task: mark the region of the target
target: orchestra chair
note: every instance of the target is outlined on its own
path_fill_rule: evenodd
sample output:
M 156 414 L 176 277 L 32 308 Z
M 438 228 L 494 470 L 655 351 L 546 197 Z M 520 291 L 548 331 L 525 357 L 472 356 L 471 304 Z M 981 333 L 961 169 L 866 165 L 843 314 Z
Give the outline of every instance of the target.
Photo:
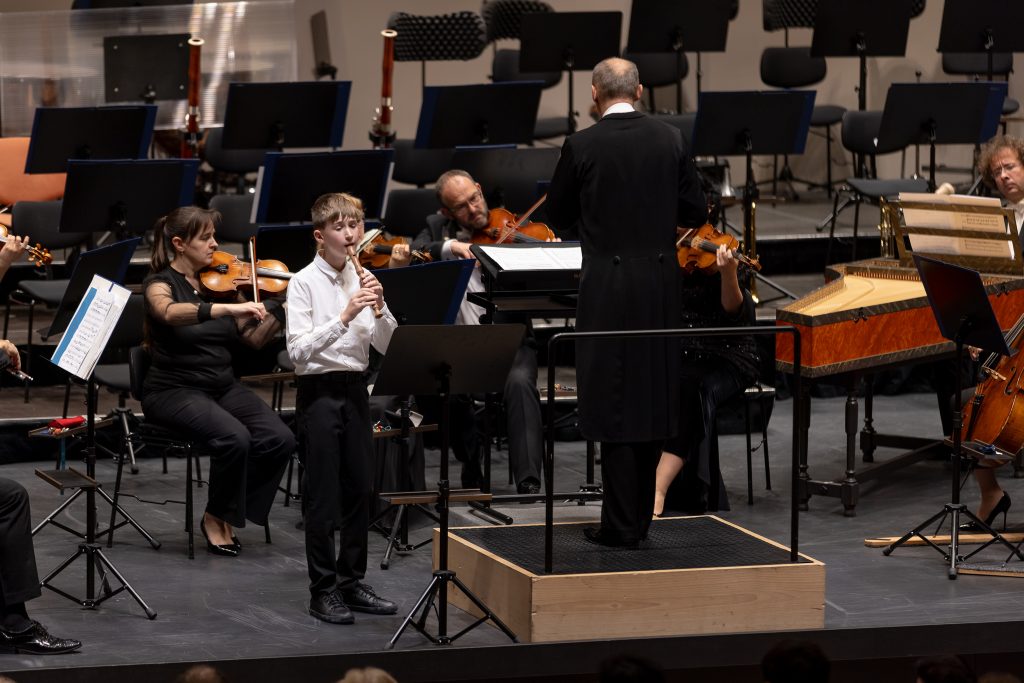
M 80 247 L 91 235 L 87 232 L 60 232 L 59 228 L 62 200 L 47 201 L 21 201 L 14 205 L 12 222 L 20 228 L 19 234 L 30 235 L 33 244 L 38 243 L 51 251 Z M 25 348 L 26 373 L 32 374 L 33 331 L 35 306 L 40 303 L 52 309 L 60 304 L 69 283 L 70 279 L 54 279 L 52 265 L 46 265 L 43 270 L 44 280 L 21 280 L 9 294 L 6 303 L 2 338 L 9 339 L 9 327 L 12 304 L 28 306 L 27 329 Z M 25 382 L 25 402 L 30 402 L 30 382 Z M 48 327 L 37 331 L 44 335 Z M 73 263 L 73 258 L 68 258 L 68 264 Z M 73 257 L 76 251 L 68 256 Z
M 414 148 L 414 139 L 396 139 L 392 146 L 394 150 L 394 164 L 392 176 L 393 181 L 416 186 L 421 189 L 433 185 L 440 175 L 450 169 L 453 150 L 449 148 Z
M 647 99 L 647 108 L 649 113 L 657 113 L 655 98 L 655 88 L 675 85 L 687 77 L 689 69 L 688 59 L 684 53 L 665 52 L 657 53 L 634 53 L 623 51 L 623 58 L 633 62 L 637 66 L 640 82 L 643 86 Z M 675 111 L 674 114 L 681 114 L 681 111 Z
M 821 82 L 826 76 L 826 58 L 811 56 L 809 47 L 788 47 L 766 47 L 762 53 L 760 65 L 761 80 L 768 86 L 785 89 L 804 88 Z M 830 199 L 833 192 L 832 166 L 831 162 L 832 126 L 841 123 L 846 110 L 843 106 L 816 103 L 811 113 L 810 128 L 824 128 L 823 136 L 826 142 L 826 180 L 825 184 L 795 177 L 789 165 L 788 155 L 783 155 L 783 168 L 778 170 L 778 156 L 774 155 L 772 186 L 772 195 L 776 195 L 779 181 L 786 184 L 789 196 L 796 200 L 798 196 L 793 187 L 794 180 L 810 187 L 824 187 Z
M 495 51 L 492 63 L 492 73 L 491 77 L 493 82 L 528 81 L 539 81 L 543 83 L 542 89 L 548 89 L 555 86 L 561 81 L 562 72 L 520 72 L 519 67 L 520 50 L 516 49 L 503 48 Z M 565 115 L 560 116 L 542 117 L 538 116 L 533 133 L 534 140 L 542 140 L 567 136 L 570 132 L 568 121 Z
M 16 235 L 30 234 L 27 230 L 14 227 L 14 221 L 10 211 L 11 207 L 20 201 L 40 202 L 62 199 L 66 177 L 65 173 L 39 174 L 28 174 L 24 172 L 30 140 L 30 137 L 0 137 L 0 157 L 4 162 L 0 167 L 0 223 L 11 228 Z
M 965 75 L 975 81 L 987 78 L 988 72 L 988 56 L 984 53 L 942 53 L 942 68 L 944 73 L 952 75 Z M 1010 75 L 1013 71 L 1013 53 L 997 52 L 993 54 L 993 63 L 992 76 L 1001 76 L 1004 81 L 1009 82 Z M 1004 99 L 1002 110 L 1002 133 L 1006 134 L 1007 124 L 1006 117 L 1011 116 L 1019 110 L 1020 104 L 1018 100 L 1009 96 Z
M 258 226 L 250 222 L 250 218 L 255 195 L 247 192 L 240 194 L 217 194 L 210 199 L 209 208 L 220 212 L 222 219 L 216 231 L 217 242 L 229 242 L 242 244 L 247 258 L 249 249 L 249 238 L 256 235 Z
M 743 412 L 746 452 L 747 484 L 747 501 L 751 506 L 754 502 L 753 493 L 753 481 L 752 458 L 754 451 L 762 448 L 765 471 L 765 490 L 772 490 L 771 481 L 768 432 L 768 426 L 776 393 L 773 386 L 758 381 L 744 389 L 741 393 L 726 403 L 723 412 L 728 411 L 729 407 L 741 403 Z M 761 442 L 755 447 L 752 443 L 752 435 L 754 428 L 751 406 L 755 404 L 759 406 L 761 433 Z
M 285 495 L 283 505 L 289 508 L 292 500 L 301 500 L 301 481 L 303 468 L 301 461 L 298 461 L 297 453 L 289 460 L 286 472 L 286 484 L 284 488 L 278 487 Z M 284 420 L 285 418 L 283 406 L 284 382 L 277 382 L 272 385 L 271 406 Z M 294 373 L 295 367 L 288 354 L 287 349 L 283 349 L 277 354 L 274 372 Z M 297 492 L 292 494 L 292 485 L 294 473 L 294 466 L 297 461 L 299 462 L 298 481 L 296 482 Z M 294 409 L 291 416 L 294 421 Z
M 860 160 L 857 165 L 864 175 L 860 177 L 848 178 L 835 194 L 832 213 L 818 227 L 819 232 L 827 222 L 829 226 L 829 237 L 825 260 L 825 268 L 831 263 L 831 254 L 835 236 L 835 225 L 839 213 L 852 204 L 854 208 L 853 247 L 852 259 L 856 261 L 856 248 L 858 232 L 860 203 L 866 200 L 878 205 L 881 198 L 895 198 L 900 192 L 928 192 L 928 182 L 922 178 L 910 178 L 886 180 L 876 178 L 876 155 L 904 150 L 910 141 L 888 148 L 880 148 L 877 143 L 882 115 L 882 111 L 847 111 L 844 115 L 842 125 L 842 145 Z M 840 204 L 840 195 L 845 196 Z
M 426 227 L 426 218 L 430 215 L 437 213 L 439 209 L 438 200 L 434 189 L 393 189 L 388 193 L 387 202 L 382 218 L 382 223 L 385 229 L 393 235 L 414 238 Z
M 222 145 L 223 135 L 223 127 L 216 127 L 208 130 L 205 137 L 204 150 L 206 162 L 214 169 L 213 182 L 213 189 L 215 193 L 220 191 L 221 180 L 232 175 L 237 176 L 237 192 L 244 195 L 247 191 L 246 174 L 256 173 L 263 162 L 266 150 L 260 149 L 224 149 Z
M 162 426 L 159 422 L 159 417 L 154 415 L 145 415 L 134 433 L 140 442 L 148 447 L 160 448 L 165 452 L 163 473 L 167 474 L 166 455 L 167 450 L 178 454 L 186 461 L 185 494 L 185 531 L 187 535 L 187 550 L 189 559 L 194 559 L 194 508 L 193 483 L 200 489 L 204 483 L 200 468 L 199 453 L 202 449 L 202 445 L 182 436 L 177 428 Z M 141 401 L 145 379 L 151 361 L 148 351 L 139 345 L 129 351 L 129 373 L 132 398 Z M 269 524 L 264 527 L 266 543 L 271 543 Z M 124 463 L 122 458 L 119 467 Z

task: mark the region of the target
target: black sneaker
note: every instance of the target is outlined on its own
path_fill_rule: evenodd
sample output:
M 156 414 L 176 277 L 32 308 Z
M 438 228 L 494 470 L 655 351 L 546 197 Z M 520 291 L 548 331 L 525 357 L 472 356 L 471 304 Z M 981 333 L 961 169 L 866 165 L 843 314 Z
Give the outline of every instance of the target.
M 343 590 L 341 594 L 345 602 L 351 610 L 375 614 L 389 615 L 398 612 L 396 603 L 376 595 L 371 587 L 362 583 L 357 583 L 351 587 Z
M 517 486 L 517 490 L 519 494 L 538 494 L 541 489 L 540 482 L 536 479 L 529 477 L 520 482 Z
M 355 622 L 353 613 L 346 604 L 337 590 L 321 593 L 311 598 L 309 605 L 309 614 L 325 622 L 336 624 L 351 624 Z

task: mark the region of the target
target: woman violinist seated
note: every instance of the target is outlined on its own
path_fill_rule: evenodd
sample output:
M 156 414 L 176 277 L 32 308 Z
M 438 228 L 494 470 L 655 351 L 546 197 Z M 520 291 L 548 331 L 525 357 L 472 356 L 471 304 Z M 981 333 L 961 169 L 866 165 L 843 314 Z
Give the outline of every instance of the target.
M 682 338 L 681 386 L 679 435 L 665 444 L 657 469 L 654 514 L 661 515 L 665 509 L 694 512 L 729 508 L 720 473 L 718 495 L 710 495 L 711 467 L 718 462 L 716 409 L 755 381 L 759 374 L 759 360 L 756 344 L 752 336 L 686 337 Z M 754 304 L 749 292 L 739 284 L 737 254 L 723 243 L 717 249 L 705 272 L 694 267 L 691 272 L 684 268 L 681 274 L 682 328 L 749 326 L 754 320 Z M 680 253 L 681 264 L 686 257 Z
M 245 526 L 246 520 L 265 526 L 283 471 L 297 444 L 291 431 L 261 398 L 237 381 L 232 371 L 232 356 L 239 342 L 258 349 L 283 329 L 284 305 L 275 299 L 264 303 L 245 302 L 237 292 L 226 302 L 209 302 L 197 273 L 210 264 L 218 245 L 214 236 L 220 213 L 191 206 L 174 210 L 156 223 L 150 273 L 145 280 L 147 346 L 152 360 L 144 382 L 142 404 L 146 416 L 205 445 L 211 454 L 207 505 L 200 527 L 207 539 L 207 551 L 217 555 L 236 556 L 241 548 L 233 529 Z

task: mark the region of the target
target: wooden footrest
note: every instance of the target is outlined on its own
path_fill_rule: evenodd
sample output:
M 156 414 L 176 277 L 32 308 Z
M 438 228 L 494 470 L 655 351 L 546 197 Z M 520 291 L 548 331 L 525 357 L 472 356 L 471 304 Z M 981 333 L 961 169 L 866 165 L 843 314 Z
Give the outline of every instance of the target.
M 379 494 L 380 499 L 391 505 L 423 505 L 438 503 L 439 495 L 437 491 L 414 491 L 412 492 L 387 492 Z M 458 503 L 475 501 L 480 502 L 491 502 L 493 494 L 483 492 L 478 489 L 452 489 L 449 493 L 449 502 Z
M 86 489 L 91 488 L 96 489 L 100 486 L 94 479 L 83 473 L 73 468 L 69 468 L 65 470 L 35 470 L 36 475 L 59 490 L 64 491 L 65 489 L 78 488 Z

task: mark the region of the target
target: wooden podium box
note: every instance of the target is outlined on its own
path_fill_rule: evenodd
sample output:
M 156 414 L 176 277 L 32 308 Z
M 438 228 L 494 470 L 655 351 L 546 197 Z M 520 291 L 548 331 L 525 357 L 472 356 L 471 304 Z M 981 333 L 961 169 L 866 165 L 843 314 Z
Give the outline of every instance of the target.
M 592 544 L 583 539 L 583 529 L 593 523 L 555 524 L 553 573 L 543 574 L 543 524 L 452 528 L 449 534 L 449 567 L 524 642 L 683 635 L 820 628 L 824 626 L 825 564 L 803 555 L 797 563 L 790 563 L 788 548 L 712 515 L 655 519 L 648 538 L 639 549 L 608 548 Z M 479 616 L 479 612 L 462 592 L 454 588 L 449 593 L 449 603 Z M 439 530 L 434 529 L 435 568 Z

